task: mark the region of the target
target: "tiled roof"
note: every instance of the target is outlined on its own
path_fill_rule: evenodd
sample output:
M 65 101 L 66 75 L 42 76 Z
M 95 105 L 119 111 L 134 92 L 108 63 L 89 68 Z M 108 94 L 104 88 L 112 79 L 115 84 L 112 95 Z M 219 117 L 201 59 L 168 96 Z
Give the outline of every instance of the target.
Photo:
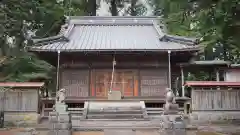
M 201 66 L 227 66 L 231 65 L 231 62 L 230 61 L 218 60 L 206 60 L 202 61 L 191 61 L 188 63 L 182 63 L 179 65 L 184 66 L 190 66 L 194 65 Z
M 69 40 L 62 40 L 64 41 L 57 40 L 58 36 L 55 41 L 54 38 L 50 38 L 55 42 L 42 42 L 39 40 L 36 47 L 31 48 L 31 50 L 38 51 L 95 51 L 157 51 L 174 50 L 199 50 L 198 46 L 192 41 L 187 41 L 183 39 L 179 38 L 174 38 L 170 36 L 165 37 L 165 34 L 161 30 L 157 24 L 158 21 L 156 17 L 70 17 L 67 28 L 62 36 Z M 188 44 L 191 42 L 193 44 Z M 46 41 L 45 39 L 42 41 Z M 168 40 L 161 40 L 166 39 Z
M 27 88 L 25 87 L 31 88 L 38 87 L 36 88 L 43 87 L 44 86 L 44 82 L 0 82 L 0 87 L 23 87 Z
M 185 86 L 204 86 L 202 87 L 211 86 L 230 86 L 228 87 L 235 86 L 240 86 L 240 82 L 232 82 L 218 81 L 186 81 Z

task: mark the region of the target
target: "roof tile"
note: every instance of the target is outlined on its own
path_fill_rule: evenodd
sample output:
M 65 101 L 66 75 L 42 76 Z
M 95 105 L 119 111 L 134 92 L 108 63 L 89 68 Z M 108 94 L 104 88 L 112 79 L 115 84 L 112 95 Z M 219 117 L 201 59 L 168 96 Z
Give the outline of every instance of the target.
M 102 17 L 86 17 L 81 19 L 74 17 L 69 21 L 69 28 L 65 34 L 70 41 L 60 42 L 58 41 L 54 43 L 44 44 L 41 46 L 31 48 L 32 50 L 39 51 L 58 51 L 56 50 L 65 51 L 126 51 L 150 51 L 173 50 L 193 50 L 193 49 L 197 50 L 198 46 L 193 45 L 189 45 L 176 42 L 164 41 L 160 41 L 160 38 L 164 36 L 160 29 L 155 25 L 156 18 L 142 18 L 129 17 L 125 18 L 121 17 L 106 18 Z

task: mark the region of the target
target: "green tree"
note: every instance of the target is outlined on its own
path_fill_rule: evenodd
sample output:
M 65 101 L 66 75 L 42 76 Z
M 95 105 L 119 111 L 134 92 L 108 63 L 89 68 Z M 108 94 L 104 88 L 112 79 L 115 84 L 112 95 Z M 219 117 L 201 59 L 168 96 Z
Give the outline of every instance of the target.
M 54 72 L 54 67 L 44 61 L 38 59 L 36 55 L 28 52 L 25 49 L 26 46 L 31 46 L 31 37 L 40 38 L 56 35 L 60 31 L 61 25 L 65 23 L 65 15 L 85 15 L 85 11 L 80 9 L 83 8 L 83 2 L 75 0 L 68 1 L 66 0 L 26 0 L 2 0 L 0 3 L 0 8 L 1 12 L 0 17 L 0 29 L 1 57 L 4 57 L 4 61 L 2 61 L 1 66 L 2 74 L 1 81 L 30 81 L 42 79 L 48 81 L 52 81 L 52 76 Z
M 145 14 L 147 9 L 146 8 L 141 2 L 140 0 L 105 0 L 110 6 L 109 5 L 109 10 L 112 16 L 119 16 L 119 13 L 122 12 L 123 12 L 123 15 L 140 16 L 141 16 Z M 130 6 L 126 8 L 126 4 L 127 5 L 130 4 Z
M 124 7 L 124 2 L 125 4 L 124 0 L 105 0 L 109 5 L 110 3 L 109 10 L 112 16 L 118 16 L 119 15 L 119 11 L 121 11 Z
M 142 3 L 141 4 L 139 0 L 131 0 L 130 6 L 126 9 L 125 14 L 127 14 L 131 16 L 141 16 L 145 15 L 145 14 L 147 10 L 147 9 Z
M 153 6 L 155 15 L 161 15 L 168 29 L 168 33 L 183 36 L 193 36 L 203 39 L 201 44 L 205 45 L 205 59 L 216 59 L 214 58 L 236 61 L 234 62 L 239 62 L 239 38 L 237 38 L 240 33 L 240 29 L 239 25 L 240 19 L 236 16 L 239 16 L 240 10 L 239 8 L 240 2 L 239 0 L 222 0 L 214 1 L 194 0 L 190 1 L 170 0 L 160 0 L 162 1 L 154 0 L 150 0 L 150 4 Z

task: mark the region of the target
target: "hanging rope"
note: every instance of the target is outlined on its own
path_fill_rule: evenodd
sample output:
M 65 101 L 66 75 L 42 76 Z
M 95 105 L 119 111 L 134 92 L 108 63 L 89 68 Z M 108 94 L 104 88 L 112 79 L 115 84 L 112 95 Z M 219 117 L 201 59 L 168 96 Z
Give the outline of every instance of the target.
M 115 60 L 115 55 L 113 58 L 112 72 L 111 82 L 109 91 L 109 95 L 112 91 L 113 85 L 114 76 L 115 70 L 116 61 Z

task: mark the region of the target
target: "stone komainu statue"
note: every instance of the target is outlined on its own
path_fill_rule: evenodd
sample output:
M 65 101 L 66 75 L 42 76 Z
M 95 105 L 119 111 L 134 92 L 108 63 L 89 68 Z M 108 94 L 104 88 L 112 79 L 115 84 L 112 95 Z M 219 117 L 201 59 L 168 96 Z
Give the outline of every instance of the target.
M 65 99 L 66 90 L 64 89 L 60 89 L 56 94 L 56 103 L 64 103 Z
M 175 100 L 175 96 L 173 92 L 170 88 L 167 88 L 166 91 L 166 103 L 171 103 L 175 104 L 176 103 Z
M 170 88 L 165 89 L 167 90 L 166 93 L 166 99 L 164 107 L 164 110 L 166 113 L 171 112 L 176 112 L 178 109 L 178 105 L 177 105 L 175 100 L 175 96 L 173 92 Z

